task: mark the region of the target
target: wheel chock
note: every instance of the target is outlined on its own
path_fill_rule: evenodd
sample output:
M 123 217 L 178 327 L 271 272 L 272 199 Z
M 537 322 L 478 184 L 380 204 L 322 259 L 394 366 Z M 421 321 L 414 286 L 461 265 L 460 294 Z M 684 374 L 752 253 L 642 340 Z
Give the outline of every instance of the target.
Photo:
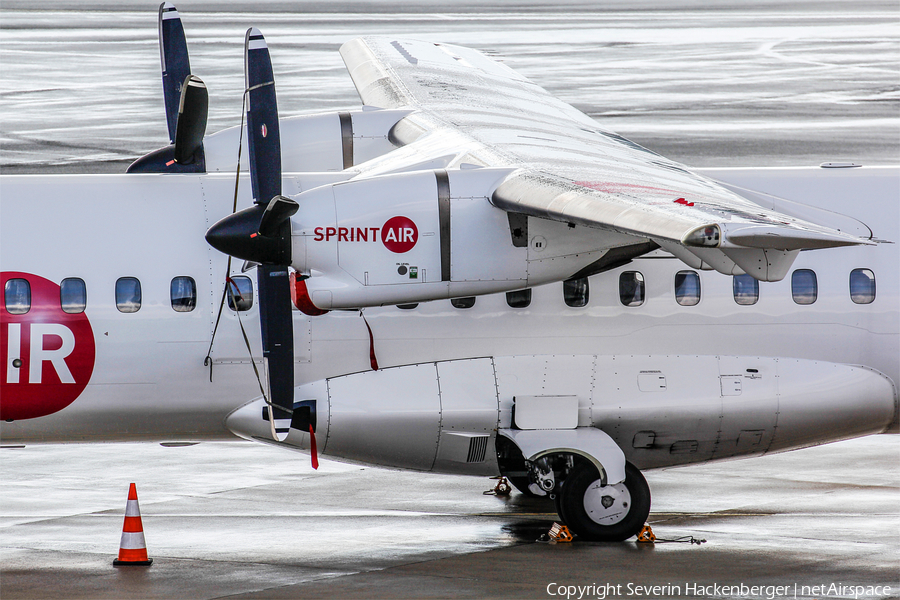
M 651 528 L 648 524 L 645 524 L 641 531 L 639 533 L 636 542 L 639 543 L 654 543 L 657 539 Z
M 560 543 L 570 543 L 574 541 L 574 537 L 568 527 L 558 523 L 554 523 L 548 534 L 551 542 Z
M 511 485 L 505 476 L 498 476 L 490 478 L 498 480 L 498 482 L 493 489 L 483 492 L 484 495 L 509 496 L 511 492 Z

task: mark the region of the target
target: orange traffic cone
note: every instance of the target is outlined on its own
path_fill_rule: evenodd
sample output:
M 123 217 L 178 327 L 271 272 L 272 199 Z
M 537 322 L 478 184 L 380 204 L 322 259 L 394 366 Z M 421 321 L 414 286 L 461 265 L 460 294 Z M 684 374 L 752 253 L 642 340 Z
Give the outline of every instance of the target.
M 148 557 L 142 524 L 135 483 L 130 484 L 118 559 L 113 562 L 113 566 L 148 566 L 152 564 L 152 559 Z

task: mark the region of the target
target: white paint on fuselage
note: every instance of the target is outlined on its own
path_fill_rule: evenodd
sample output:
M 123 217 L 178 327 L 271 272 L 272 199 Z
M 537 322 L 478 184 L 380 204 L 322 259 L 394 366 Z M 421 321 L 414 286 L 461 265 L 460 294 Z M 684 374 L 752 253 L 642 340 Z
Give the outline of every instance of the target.
M 3 440 L 199 439 L 231 436 L 222 422 L 229 411 L 260 394 L 235 315 L 226 308 L 216 337 L 212 383 L 204 363 L 222 292 L 226 258 L 207 246 L 203 238 L 207 227 L 231 211 L 233 178 L 215 175 L 129 175 L 120 176 L 6 176 L 2 178 L 2 270 L 33 273 L 57 282 L 67 277 L 81 277 L 87 284 L 89 316 L 97 346 L 96 364 L 90 386 L 71 406 L 46 417 L 1 424 Z M 646 354 L 779 356 L 868 366 L 900 382 L 900 333 L 898 246 L 891 242 L 872 246 L 802 252 L 792 269 L 814 269 L 818 278 L 818 300 L 805 307 L 792 301 L 790 275 L 778 283 L 760 283 L 760 299 L 754 306 L 739 306 L 733 300 L 732 279 L 713 272 L 700 272 L 702 296 L 697 306 L 679 306 L 674 297 L 674 275 L 687 265 L 659 252 L 590 279 L 590 301 L 584 309 L 565 306 L 560 283 L 535 288 L 529 308 L 510 309 L 503 294 L 479 297 L 472 309 L 455 309 L 446 301 L 427 302 L 410 311 L 389 307 L 366 310 L 381 367 L 473 357 L 533 354 L 599 355 Z M 706 173 L 725 181 L 851 215 L 871 227 L 877 240 L 899 241 L 900 181 L 897 168 L 830 169 L 715 170 Z M 297 352 L 296 385 L 369 369 L 368 334 L 356 312 L 334 312 L 313 319 L 294 311 Z M 169 283 L 176 276 L 190 276 L 198 283 L 198 307 L 191 313 L 176 313 L 169 304 Z M 124 314 L 115 309 L 114 290 L 118 277 L 137 277 L 142 282 L 143 304 L 138 313 Z M 876 274 L 877 296 L 871 305 L 854 305 L 849 296 L 849 273 L 856 268 L 869 268 Z M 625 270 L 641 271 L 646 282 L 646 300 L 640 307 L 624 307 L 618 299 L 618 276 Z M 251 310 L 241 314 L 256 360 L 261 356 L 256 300 Z M 238 208 L 249 205 L 249 185 L 243 182 Z M 290 194 L 300 184 L 287 175 L 284 190 Z

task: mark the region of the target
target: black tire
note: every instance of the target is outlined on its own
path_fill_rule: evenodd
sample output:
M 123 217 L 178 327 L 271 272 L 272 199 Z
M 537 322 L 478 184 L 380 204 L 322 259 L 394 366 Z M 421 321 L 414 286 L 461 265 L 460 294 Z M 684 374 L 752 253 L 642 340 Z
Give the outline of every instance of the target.
M 536 498 L 544 498 L 547 496 L 540 496 L 531 491 L 528 487 L 530 482 L 528 476 L 522 477 L 507 477 L 510 482 L 519 492 L 527 497 Z
M 557 513 L 560 519 L 563 524 L 567 524 L 567 519 L 564 513 L 564 508 L 562 504 L 562 489 L 565 485 L 565 481 L 562 481 L 555 495 L 554 501 Z
M 651 499 L 649 487 L 640 471 L 631 462 L 626 462 L 624 483 L 613 486 L 599 486 L 599 473 L 591 463 L 578 464 L 567 477 L 559 492 L 558 511 L 563 522 L 584 541 L 623 541 L 640 532 L 649 514 Z M 608 506 L 602 504 L 602 508 L 596 504 L 602 499 L 613 503 Z M 590 489 L 592 494 L 585 498 Z M 597 508 L 592 509 L 586 503 Z M 596 516 L 600 512 L 600 521 Z

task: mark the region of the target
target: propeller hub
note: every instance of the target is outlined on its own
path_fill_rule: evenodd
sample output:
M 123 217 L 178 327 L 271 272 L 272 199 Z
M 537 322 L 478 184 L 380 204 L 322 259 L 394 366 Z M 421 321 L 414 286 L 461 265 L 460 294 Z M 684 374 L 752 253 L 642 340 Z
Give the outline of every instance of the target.
M 221 219 L 209 229 L 205 237 L 207 241 L 213 248 L 239 259 L 265 264 L 289 265 L 291 261 L 291 240 L 290 223 L 287 218 L 275 228 L 269 230 L 267 236 L 259 233 L 261 220 L 266 210 L 266 206 L 256 205 Z

